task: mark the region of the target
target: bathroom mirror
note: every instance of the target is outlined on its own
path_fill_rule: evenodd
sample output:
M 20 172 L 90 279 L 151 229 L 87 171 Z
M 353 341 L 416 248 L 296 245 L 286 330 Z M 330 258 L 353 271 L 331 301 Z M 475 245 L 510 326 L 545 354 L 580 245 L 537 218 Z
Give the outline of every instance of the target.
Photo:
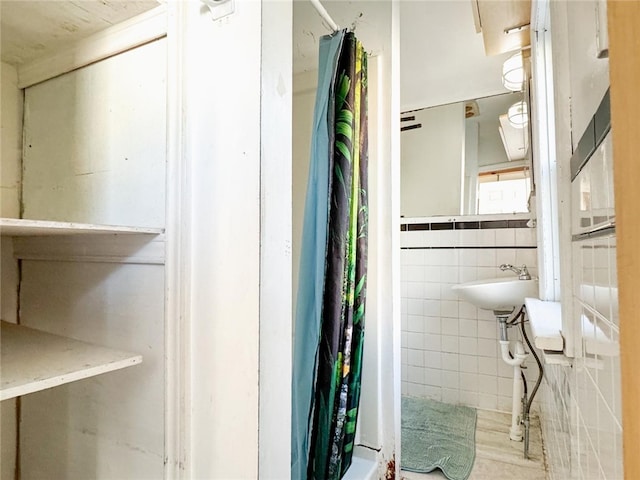
M 526 212 L 531 189 L 528 110 L 521 91 L 502 94 L 406 112 L 401 115 L 401 215 L 405 217 L 447 216 Z

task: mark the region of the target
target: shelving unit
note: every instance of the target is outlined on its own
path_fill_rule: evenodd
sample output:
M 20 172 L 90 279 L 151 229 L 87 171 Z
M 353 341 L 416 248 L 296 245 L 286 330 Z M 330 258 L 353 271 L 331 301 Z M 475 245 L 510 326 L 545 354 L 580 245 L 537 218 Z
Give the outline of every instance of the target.
M 142 362 L 142 355 L 115 350 L 17 325 L 1 321 L 0 401 L 35 392 L 136 365 Z
M 98 234 L 147 234 L 158 235 L 163 233 L 165 229 L 157 228 L 149 228 L 122 226 L 102 225 L 80 223 L 49 221 L 24 219 L 0 218 L 0 235 L 5 236 L 59 235 Z
M 2 7 L 3 47 L 2 91 L 3 145 L 2 172 L 2 209 L 0 223 L 2 293 L 0 333 L 0 400 L 2 404 L 1 478 L 12 478 L 17 471 L 21 478 L 163 478 L 166 466 L 165 405 L 167 394 L 167 331 L 174 320 L 166 315 L 165 226 L 167 222 L 167 8 L 155 0 L 89 0 L 82 2 L 3 2 Z

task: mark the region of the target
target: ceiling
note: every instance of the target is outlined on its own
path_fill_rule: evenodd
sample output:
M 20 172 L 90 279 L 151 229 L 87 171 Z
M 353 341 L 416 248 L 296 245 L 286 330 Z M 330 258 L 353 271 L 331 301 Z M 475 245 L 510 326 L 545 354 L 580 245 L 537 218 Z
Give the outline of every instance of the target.
M 342 0 L 322 0 L 322 4 L 335 22 L 342 28 L 355 29 L 356 36 L 363 44 L 366 51 L 374 55 L 382 52 L 384 44 L 384 38 L 388 38 L 390 31 L 391 6 L 389 1 L 367 0 L 346 1 Z M 318 69 L 318 42 L 320 37 L 331 33 L 330 29 L 325 26 L 322 19 L 312 5 L 309 0 L 293 0 L 293 49 L 294 73 L 300 73 Z
M 121 0 L 75 0 L 70 1 L 40 0 L 0 0 L 1 57 L 4 62 L 15 65 L 21 65 L 91 35 L 112 25 L 128 19 L 158 6 L 158 0 L 125 1 Z
M 401 107 L 403 111 L 491 95 L 505 92 L 500 80 L 502 63 L 509 53 L 488 57 L 484 53 L 482 34 L 475 32 L 472 4 L 467 0 L 400 0 Z M 15 65 L 22 64 L 157 6 L 158 0 L 75 0 L 62 2 L 53 0 L 0 0 L 2 60 Z M 369 53 L 373 55 L 384 54 L 385 40 L 390 36 L 391 2 L 375 0 L 323 0 L 323 5 L 340 27 L 353 28 Z M 294 0 L 294 26 L 293 37 L 294 73 L 317 69 L 318 38 L 330 32 L 308 0 Z
M 489 57 L 485 55 L 482 33 L 476 33 L 471 0 L 400 0 L 400 32 L 401 110 L 405 111 L 508 92 L 501 84 L 502 63 L 510 54 L 502 54 Z M 367 51 L 373 54 L 384 53 L 384 40 L 389 34 L 391 14 L 389 1 L 339 1 L 323 0 L 323 4 L 334 20 L 342 27 L 357 26 L 355 31 Z M 294 73 L 317 69 L 318 38 L 329 32 L 308 0 L 294 0 Z

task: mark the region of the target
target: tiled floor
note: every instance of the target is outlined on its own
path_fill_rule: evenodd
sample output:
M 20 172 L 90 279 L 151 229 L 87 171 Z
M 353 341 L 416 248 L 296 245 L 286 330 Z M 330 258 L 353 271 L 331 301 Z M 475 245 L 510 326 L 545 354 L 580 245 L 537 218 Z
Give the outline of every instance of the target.
M 478 410 L 476 434 L 476 456 L 474 464 L 469 480 L 515 479 L 520 480 L 545 480 L 546 476 L 542 448 L 542 439 L 539 421 L 536 417 L 531 419 L 531 425 L 529 451 L 529 460 L 524 460 L 523 455 L 523 443 L 510 441 L 508 433 L 511 419 L 510 414 Z M 402 479 L 407 480 L 424 480 L 447 479 L 439 469 L 428 474 L 422 474 L 402 471 Z

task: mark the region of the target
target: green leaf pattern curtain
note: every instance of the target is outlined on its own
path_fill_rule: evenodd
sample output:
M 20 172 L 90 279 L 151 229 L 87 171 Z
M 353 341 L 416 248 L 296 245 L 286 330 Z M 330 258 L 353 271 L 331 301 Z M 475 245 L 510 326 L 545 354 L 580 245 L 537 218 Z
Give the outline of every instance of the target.
M 320 326 L 311 402 L 309 413 L 307 479 L 340 479 L 350 466 L 353 452 L 359 401 L 364 335 L 365 307 L 367 276 L 367 237 L 368 215 L 367 185 L 368 181 L 367 88 L 367 57 L 362 46 L 353 33 L 346 33 L 339 53 L 332 88 L 335 95 L 330 95 L 329 134 L 330 150 L 328 193 L 328 224 L 325 246 L 324 285 L 322 293 Z M 297 315 L 296 328 L 306 320 Z

